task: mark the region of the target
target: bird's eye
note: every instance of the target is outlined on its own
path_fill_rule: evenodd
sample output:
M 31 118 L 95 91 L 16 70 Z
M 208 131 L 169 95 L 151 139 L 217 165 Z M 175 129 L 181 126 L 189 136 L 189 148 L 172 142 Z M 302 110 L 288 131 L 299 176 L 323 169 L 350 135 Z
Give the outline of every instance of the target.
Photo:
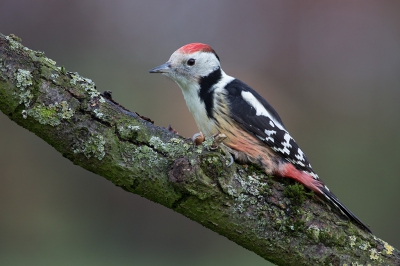
M 187 63 L 188 66 L 193 66 L 195 63 L 195 59 L 192 58 L 188 60 Z

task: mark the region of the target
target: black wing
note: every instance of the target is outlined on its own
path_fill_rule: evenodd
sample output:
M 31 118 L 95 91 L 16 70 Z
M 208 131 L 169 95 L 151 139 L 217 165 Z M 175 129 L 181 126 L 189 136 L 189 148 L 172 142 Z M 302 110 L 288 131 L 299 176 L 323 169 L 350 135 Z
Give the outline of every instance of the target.
M 236 78 L 224 88 L 227 90 L 226 97 L 230 105 L 231 117 L 240 124 L 244 129 L 253 134 L 265 143 L 286 160 L 293 164 L 296 168 L 310 173 L 315 178 L 319 178 L 314 172 L 307 158 L 295 141 L 286 130 L 280 117 L 270 104 L 255 91 L 247 85 Z

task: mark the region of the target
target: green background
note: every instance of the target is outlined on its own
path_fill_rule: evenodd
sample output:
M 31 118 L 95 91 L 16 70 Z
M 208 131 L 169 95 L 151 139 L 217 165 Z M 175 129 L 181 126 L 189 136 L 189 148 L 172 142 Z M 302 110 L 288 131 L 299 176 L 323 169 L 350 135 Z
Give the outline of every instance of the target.
M 287 128 L 311 161 L 314 169 L 341 201 L 380 237 L 400 249 L 400 192 L 400 1 L 351 2 L 339 1 L 176 1 L 90 0 L 63 1 L 1 0 L 0 33 L 21 36 L 24 46 L 42 51 L 58 65 L 92 79 L 100 91 L 111 90 L 116 101 L 131 110 L 152 118 L 157 125 L 166 126 L 170 124 L 183 136 L 192 136 L 197 130 L 177 85 L 160 75 L 148 74 L 147 70 L 165 62 L 176 49 L 189 42 L 203 42 L 211 45 L 218 54 L 225 72 L 246 82 L 267 99 L 280 114 Z M 0 265 L 264 265 L 271 265 L 256 255 L 180 215 L 140 197 L 126 192 L 107 181 L 74 165 L 33 134 L 18 126 L 0 112 Z

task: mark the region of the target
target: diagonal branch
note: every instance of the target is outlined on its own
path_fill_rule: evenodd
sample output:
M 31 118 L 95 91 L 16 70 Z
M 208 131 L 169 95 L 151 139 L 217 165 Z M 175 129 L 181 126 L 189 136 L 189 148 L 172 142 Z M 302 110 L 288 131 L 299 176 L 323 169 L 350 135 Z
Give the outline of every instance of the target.
M 0 110 L 19 125 L 31 131 L 51 145 L 73 163 L 102 176 L 129 192 L 138 194 L 178 212 L 243 246 L 266 259 L 279 265 L 342 265 L 347 264 L 400 265 L 400 253 L 387 243 L 363 231 L 305 191 L 302 186 L 292 182 L 267 176 L 255 166 L 234 165 L 227 167 L 227 158 L 219 152 L 211 150 L 212 138 L 195 147 L 192 142 L 166 129 L 156 126 L 138 115 L 127 110 L 96 90 L 94 83 L 76 73 L 68 72 L 62 67 L 57 67 L 54 61 L 45 57 L 43 53 L 31 50 L 21 45 L 19 39 L 15 35 L 5 36 L 0 34 Z

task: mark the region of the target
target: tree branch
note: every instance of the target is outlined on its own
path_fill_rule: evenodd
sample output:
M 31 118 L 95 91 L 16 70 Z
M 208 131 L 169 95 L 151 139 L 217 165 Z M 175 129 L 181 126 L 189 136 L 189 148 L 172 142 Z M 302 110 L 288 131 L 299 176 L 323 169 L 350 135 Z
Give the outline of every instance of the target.
M 104 177 L 125 190 L 140 195 L 174 210 L 224 236 L 270 261 L 280 265 L 342 265 L 347 264 L 400 265 L 400 253 L 387 243 L 365 232 L 346 220 L 340 213 L 333 212 L 329 207 L 304 190 L 303 186 L 289 181 L 267 176 L 255 166 L 234 165 L 227 167 L 227 157 L 218 151 L 209 150 L 213 139 L 206 140 L 201 146 L 194 146 L 192 142 L 166 129 L 155 126 L 135 113 L 130 112 L 104 95 L 100 95 L 92 81 L 57 66 L 53 60 L 46 58 L 42 52 L 34 51 L 22 46 L 15 35 L 5 36 L 0 34 L 0 110 L 19 125 L 31 131 L 51 145 L 75 164 Z

